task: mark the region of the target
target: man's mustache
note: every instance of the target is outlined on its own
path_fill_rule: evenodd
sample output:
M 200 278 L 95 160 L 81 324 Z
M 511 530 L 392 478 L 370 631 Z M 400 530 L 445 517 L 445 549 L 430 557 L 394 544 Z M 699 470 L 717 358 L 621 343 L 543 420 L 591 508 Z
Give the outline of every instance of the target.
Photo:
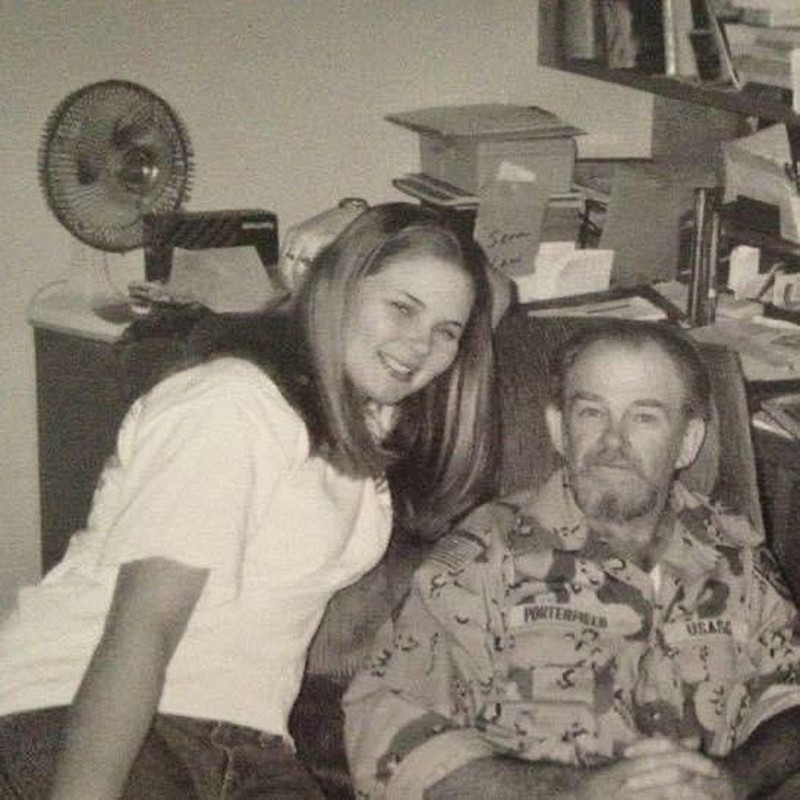
M 629 469 L 639 473 L 639 464 L 629 453 L 619 449 L 604 448 L 600 450 L 586 455 L 584 462 L 584 468 L 590 468 L 595 466 L 617 468 Z

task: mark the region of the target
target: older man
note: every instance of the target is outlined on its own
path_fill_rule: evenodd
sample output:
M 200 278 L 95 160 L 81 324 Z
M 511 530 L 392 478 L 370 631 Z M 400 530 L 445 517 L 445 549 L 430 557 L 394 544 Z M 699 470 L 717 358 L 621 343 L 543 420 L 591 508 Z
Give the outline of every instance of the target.
M 411 593 L 397 619 L 383 629 L 371 664 L 357 676 L 345 699 L 348 754 L 359 798 L 404 800 L 450 798 L 513 798 L 517 800 L 735 799 L 762 796 L 800 797 L 794 775 L 800 768 L 800 641 L 795 636 L 798 614 L 761 538 L 743 518 L 729 514 L 684 487 L 675 475 L 694 460 L 703 441 L 710 405 L 708 377 L 691 342 L 671 327 L 612 322 L 580 333 L 562 349 L 554 372 L 553 401 L 546 411 L 550 435 L 565 464 L 543 487 L 500 499 L 478 509 L 436 546 L 414 577 Z

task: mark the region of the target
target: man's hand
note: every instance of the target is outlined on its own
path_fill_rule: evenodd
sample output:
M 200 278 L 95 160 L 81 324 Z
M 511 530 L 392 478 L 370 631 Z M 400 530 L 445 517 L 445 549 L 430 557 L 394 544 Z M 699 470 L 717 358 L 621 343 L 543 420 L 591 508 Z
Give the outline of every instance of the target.
M 737 784 L 726 770 L 714 761 L 696 751 L 697 743 L 688 741 L 678 743 L 665 738 L 653 738 L 639 741 L 630 746 L 625 753 L 625 763 L 632 765 L 635 771 L 622 785 L 619 800 L 704 800 L 744 800 L 747 796 L 745 788 Z
M 625 791 L 620 794 L 620 800 L 666 800 L 744 800 L 748 795 L 740 793 L 726 777 L 713 778 L 692 774 L 679 783 L 671 785 L 655 786 L 648 788 Z
M 691 742 L 680 743 L 663 738 L 644 739 L 632 745 L 625 751 L 624 758 L 608 766 L 587 771 L 586 776 L 581 780 L 577 793 L 579 800 L 672 800 L 679 797 L 688 800 L 734 800 L 735 795 L 708 793 L 721 782 L 725 783 L 722 770 L 712 761 L 695 750 Z

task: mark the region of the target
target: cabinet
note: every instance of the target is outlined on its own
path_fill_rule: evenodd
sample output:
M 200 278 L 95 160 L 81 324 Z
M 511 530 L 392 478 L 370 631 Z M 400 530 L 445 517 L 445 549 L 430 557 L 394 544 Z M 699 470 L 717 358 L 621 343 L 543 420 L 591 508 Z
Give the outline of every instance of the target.
M 71 534 L 85 526 L 95 486 L 105 461 L 113 453 L 119 426 L 132 401 L 181 355 L 184 342 L 184 328 L 176 323 L 174 335 L 156 337 L 121 348 L 120 340 L 130 320 L 111 321 L 94 313 L 87 298 L 71 289 L 65 280 L 43 288 L 31 302 L 29 320 L 34 328 L 41 532 L 41 566 L 46 572 L 62 557 Z
M 186 316 L 186 328 L 178 326 L 173 333 L 120 346 L 118 341 L 99 339 L 34 324 L 37 390 L 42 567 L 45 572 L 59 561 L 73 532 L 85 526 L 95 487 L 106 459 L 113 454 L 119 427 L 132 402 L 183 357 L 186 335 L 194 317 Z
M 95 484 L 105 460 L 113 451 L 116 432 L 128 405 L 114 347 L 109 343 L 35 326 L 37 412 L 41 529 L 41 557 L 43 570 L 49 569 L 61 558 L 71 534 L 85 525 Z

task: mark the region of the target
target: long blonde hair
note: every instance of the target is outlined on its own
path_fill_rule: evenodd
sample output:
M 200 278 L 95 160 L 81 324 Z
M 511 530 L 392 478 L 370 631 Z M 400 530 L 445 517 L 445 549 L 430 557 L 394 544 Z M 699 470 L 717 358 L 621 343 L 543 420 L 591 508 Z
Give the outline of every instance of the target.
M 349 475 L 379 475 L 388 469 L 400 518 L 409 526 L 429 537 L 491 491 L 499 440 L 496 428 L 498 417 L 493 376 L 494 359 L 491 341 L 491 291 L 479 250 L 466 248 L 434 211 L 404 202 L 373 206 L 358 217 L 317 256 L 292 308 L 298 327 L 304 333 L 321 425 L 311 430 L 312 441 L 321 454 Z M 397 428 L 386 442 L 377 441 L 367 427 L 362 404 L 350 384 L 344 369 L 344 324 L 359 282 L 399 255 L 431 255 L 458 265 L 472 280 L 475 298 L 454 362 L 446 372 L 401 404 Z

